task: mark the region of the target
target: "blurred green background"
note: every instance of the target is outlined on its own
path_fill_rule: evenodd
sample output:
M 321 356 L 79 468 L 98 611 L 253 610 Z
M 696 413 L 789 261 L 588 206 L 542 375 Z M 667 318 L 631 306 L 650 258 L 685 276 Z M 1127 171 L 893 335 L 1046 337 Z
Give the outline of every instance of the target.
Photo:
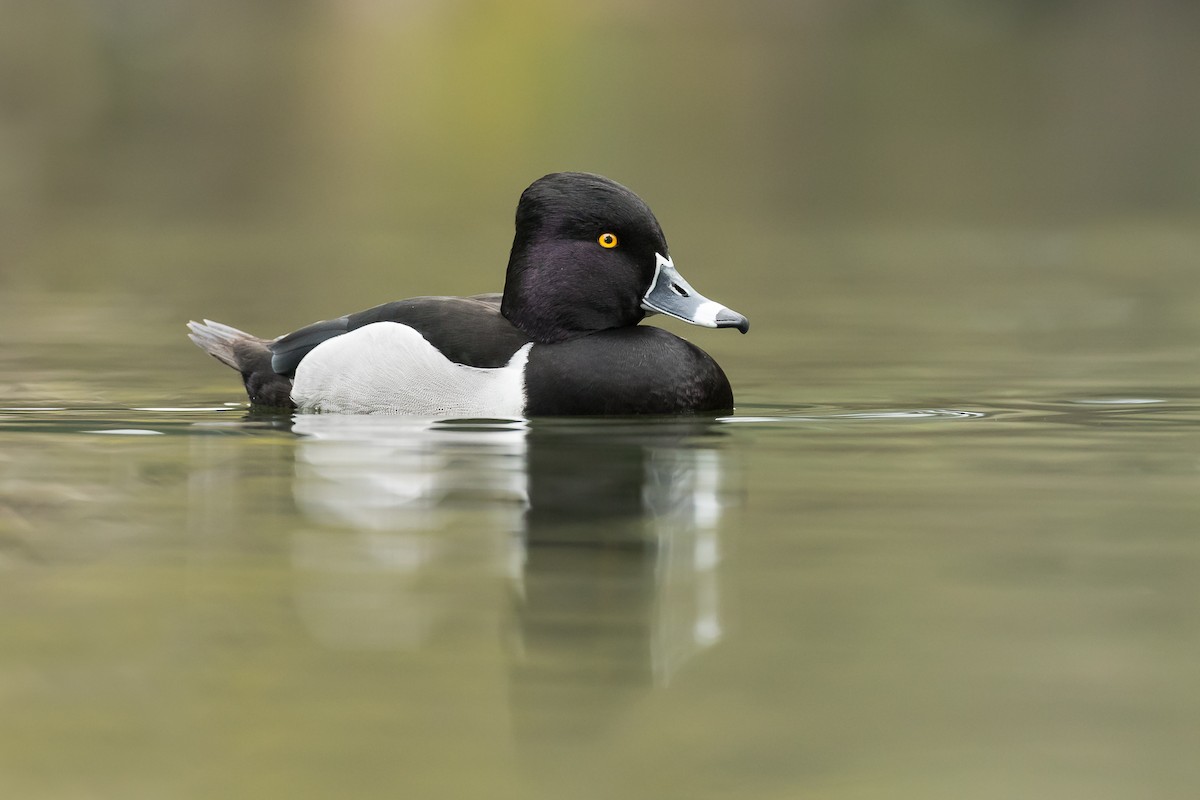
M 0 4 L 0 292 L 51 293 L 68 306 L 110 304 L 150 325 L 204 314 L 266 335 L 399 296 L 499 289 L 517 195 L 531 180 L 551 170 L 600 171 L 632 187 L 656 209 L 682 270 L 700 290 L 750 315 L 759 331 L 785 325 L 809 341 L 844 311 L 868 326 L 914 281 L 952 328 L 974 325 L 986 301 L 978 286 L 1018 282 L 1047 300 L 1002 314 L 1017 327 L 1069 315 L 1083 288 L 1087 326 L 1130 298 L 1129 283 L 1163 268 L 1166 286 L 1193 267 L 1200 196 L 1200 7 L 1191 2 L 892 0 L 705 2 L 243 2 L 3 0 Z M 1186 319 L 1196 307 L 1165 288 L 1146 314 Z M 904 337 L 911 308 L 880 323 Z

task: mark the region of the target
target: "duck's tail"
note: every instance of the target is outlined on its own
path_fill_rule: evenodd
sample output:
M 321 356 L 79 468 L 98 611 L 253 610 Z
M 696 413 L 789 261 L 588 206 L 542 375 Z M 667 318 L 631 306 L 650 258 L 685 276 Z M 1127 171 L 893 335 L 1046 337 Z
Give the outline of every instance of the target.
M 189 337 L 197 346 L 218 360 L 241 373 L 248 396 L 252 403 L 266 406 L 295 407 L 290 396 L 292 385 L 291 379 L 275 373 L 271 366 L 270 341 L 252 335 L 227 325 L 209 320 L 188 322 Z
M 239 360 L 239 350 L 244 353 L 249 345 L 260 343 L 265 349 L 266 342 L 236 328 L 206 319 L 202 322 L 190 321 L 187 326 L 189 330 L 189 339 L 199 347 L 226 365 L 243 372 L 243 368 Z

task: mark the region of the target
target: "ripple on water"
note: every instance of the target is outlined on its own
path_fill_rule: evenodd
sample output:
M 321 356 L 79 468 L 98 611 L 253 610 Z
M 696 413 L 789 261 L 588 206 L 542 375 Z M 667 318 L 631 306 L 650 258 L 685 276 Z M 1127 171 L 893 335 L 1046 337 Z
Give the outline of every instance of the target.
M 226 412 L 234 411 L 244 408 L 239 404 L 224 404 L 220 406 L 176 407 L 136 407 L 129 409 L 133 411 L 157 413 L 193 413 Z
M 901 424 L 1000 420 L 1012 423 L 1053 423 L 1081 425 L 1200 425 L 1200 401 L 1189 398 L 1168 398 L 1132 395 L 1046 398 L 969 403 L 970 409 L 951 407 L 876 408 L 848 405 L 815 405 L 757 404 L 741 408 L 741 412 L 715 419 L 720 425 L 804 425 Z M 0 426 L 8 430 L 58 430 L 62 432 L 132 436 L 258 428 L 291 428 L 296 420 L 320 424 L 315 416 L 282 414 L 268 419 L 256 418 L 244 402 L 190 406 L 153 405 L 130 407 L 0 406 Z M 573 424 L 596 426 L 627 425 L 661 422 L 661 418 L 654 420 L 592 418 L 574 420 Z M 428 423 L 489 427 L 498 423 L 478 420 L 424 420 Z M 527 424 L 523 421 L 503 421 L 500 425 Z M 368 420 L 381 421 L 375 417 L 361 419 L 358 424 L 369 424 Z
M 162 431 L 143 429 L 102 429 L 100 430 L 88 430 L 82 431 L 83 433 L 94 434 L 118 435 L 131 436 L 141 436 L 164 435 Z
M 0 429 L 10 432 L 21 431 L 47 433 L 116 435 L 121 436 L 145 436 L 192 432 L 195 426 L 221 421 L 234 420 L 235 424 L 244 425 L 241 415 L 228 412 L 245 412 L 245 406 L 233 405 L 116 407 L 95 405 L 91 406 L 12 406 L 0 407 Z
M 915 420 L 960 420 L 985 418 L 991 416 L 989 412 L 952 409 L 879 409 L 881 410 L 830 411 L 826 413 L 783 414 L 769 415 L 739 415 L 719 418 L 719 422 L 736 424 L 753 423 L 776 423 L 848 421 Z
M 1089 398 L 1085 399 L 1078 399 L 1067 401 L 1077 405 L 1115 406 L 1130 405 L 1136 406 L 1143 405 L 1163 404 L 1167 402 L 1166 400 L 1153 398 Z

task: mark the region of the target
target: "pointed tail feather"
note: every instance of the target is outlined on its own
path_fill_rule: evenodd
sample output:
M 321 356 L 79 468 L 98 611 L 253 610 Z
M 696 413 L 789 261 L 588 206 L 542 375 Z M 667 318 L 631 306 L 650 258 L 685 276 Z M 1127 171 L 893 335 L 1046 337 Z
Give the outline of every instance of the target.
M 250 401 L 255 404 L 286 407 L 294 407 L 290 398 L 291 380 L 285 376 L 275 373 L 271 366 L 271 354 L 268 341 L 221 323 L 206 319 L 201 322 L 189 321 L 189 337 L 195 344 L 218 360 L 241 373 Z
M 242 372 L 244 368 L 239 364 L 237 352 L 235 348 L 241 342 L 262 342 L 258 338 L 238 329 L 205 318 L 202 322 L 189 321 L 187 326 L 190 332 L 188 336 L 196 345 L 223 363 Z

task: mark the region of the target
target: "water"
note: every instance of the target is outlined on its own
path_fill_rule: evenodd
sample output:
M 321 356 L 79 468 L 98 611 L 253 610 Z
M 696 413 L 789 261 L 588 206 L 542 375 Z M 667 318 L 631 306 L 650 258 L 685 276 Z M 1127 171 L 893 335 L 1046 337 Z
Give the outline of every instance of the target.
M 1166 374 L 1182 375 L 1176 349 L 1165 341 L 1138 361 L 1107 353 L 1108 377 L 1062 374 L 1099 353 L 1006 354 L 968 368 L 956 343 L 912 353 L 914 364 L 881 363 L 877 351 L 791 370 L 795 342 L 786 328 L 769 324 L 744 339 L 710 334 L 744 398 L 730 417 L 674 420 L 417 420 L 250 414 L 239 398 L 235 378 L 190 349 L 174 324 L 135 353 L 115 342 L 68 346 L 80 309 L 23 298 L 6 319 L 37 316 L 43 324 L 5 351 L 7 388 L 0 410 L 0 666 L 0 786 L 6 796 L 235 797 L 421 796 L 556 797 L 1185 797 L 1200 781 L 1193 754 L 1200 738 L 1200 592 L 1197 588 L 1200 455 L 1200 396 L 1186 380 L 1172 389 Z M 115 311 L 112 337 L 127 336 Z
M 1195 3 L 907 2 L 339 3 L 0 3 L 0 798 L 687 798 L 1193 799 L 1200 795 L 1200 258 L 1200 33 Z M 566 168 L 601 172 L 634 188 L 658 214 L 680 272 L 701 292 L 751 318 L 749 336 L 655 321 L 706 348 L 728 372 L 739 406 L 729 417 L 682 420 L 391 420 L 249 414 L 235 375 L 186 341 L 184 322 L 207 317 L 265 336 L 404 296 L 499 291 L 518 193 L 539 175 Z

